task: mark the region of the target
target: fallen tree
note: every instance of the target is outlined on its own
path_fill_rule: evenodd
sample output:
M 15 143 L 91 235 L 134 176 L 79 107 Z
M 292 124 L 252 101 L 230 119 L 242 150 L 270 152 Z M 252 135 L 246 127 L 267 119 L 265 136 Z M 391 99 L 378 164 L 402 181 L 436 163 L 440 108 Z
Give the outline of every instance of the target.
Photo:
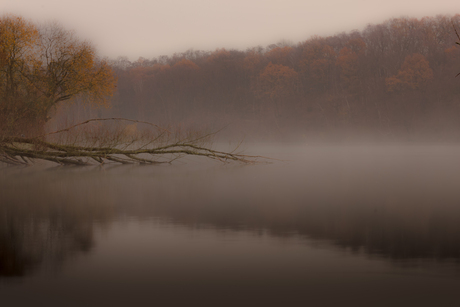
M 245 163 L 254 163 L 268 161 L 266 157 L 245 155 L 240 153 L 220 151 L 209 148 L 210 140 L 215 133 L 200 134 L 188 132 L 184 133 L 177 131 L 173 132 L 169 129 L 163 128 L 151 123 L 120 118 L 110 118 L 108 119 L 93 119 L 38 137 L 28 138 L 24 136 L 0 136 L 0 161 L 11 165 L 27 165 L 32 163 L 36 160 L 44 160 L 64 165 L 85 165 L 111 163 L 134 164 L 150 164 L 169 163 L 186 155 L 200 156 L 224 162 L 235 161 Z M 155 132 L 149 130 L 133 133 L 126 133 L 126 128 L 114 128 L 107 130 L 96 129 L 90 133 L 88 129 L 74 133 L 69 133 L 74 129 L 90 123 L 108 121 L 125 121 L 144 124 L 155 128 Z M 63 134 L 68 134 L 64 137 L 54 137 Z

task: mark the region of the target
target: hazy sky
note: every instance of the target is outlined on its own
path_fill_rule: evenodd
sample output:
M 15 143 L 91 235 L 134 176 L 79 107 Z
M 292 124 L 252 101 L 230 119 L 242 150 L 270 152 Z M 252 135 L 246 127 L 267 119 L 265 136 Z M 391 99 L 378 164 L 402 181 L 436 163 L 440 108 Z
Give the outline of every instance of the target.
M 284 39 L 295 43 L 306 40 L 313 35 L 325 36 L 355 29 L 362 30 L 368 23 L 379 23 L 389 18 L 403 16 L 418 17 L 460 13 L 460 2 L 456 0 L 321 0 L 312 1 L 292 0 L 59 0 L 0 0 L 0 10 L 5 13 L 14 13 L 38 22 L 57 20 L 67 28 L 75 30 L 80 37 L 92 41 L 97 47 L 100 55 L 114 58 L 125 55 L 134 60 L 140 56 L 150 58 L 165 54 L 169 55 L 192 48 L 196 50 L 214 50 L 218 48 L 230 48 L 243 49 L 259 45 L 266 46 Z

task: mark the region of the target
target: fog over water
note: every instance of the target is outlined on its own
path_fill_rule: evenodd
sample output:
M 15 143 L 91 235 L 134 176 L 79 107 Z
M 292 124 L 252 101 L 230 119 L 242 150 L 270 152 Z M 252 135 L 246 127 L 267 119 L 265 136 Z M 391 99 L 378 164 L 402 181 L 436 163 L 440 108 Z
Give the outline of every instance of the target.
M 97 48 L 95 63 L 109 65 L 118 82 L 107 109 L 96 108 L 81 97 L 55 105 L 39 117 L 40 101 L 52 101 L 41 77 L 54 75 L 56 63 L 69 66 L 65 52 L 58 51 L 60 61 L 41 67 L 27 59 L 39 49 L 31 48 L 18 63 L 18 82 L 3 73 L 5 87 L 0 98 L 0 129 L 9 132 L 0 135 L 4 153 L 13 156 L 32 148 L 39 156 L 44 140 L 65 144 L 66 157 L 78 144 L 102 147 L 99 166 L 70 167 L 41 162 L 25 167 L 0 165 L 0 306 L 453 306 L 460 306 L 460 110 L 458 33 L 451 26 L 459 28 L 458 1 L 446 0 L 329 1 L 271 0 L 109 1 L 1 0 L 2 13 L 21 16 L 38 26 L 53 20 Z M 185 156 L 167 165 L 122 165 L 108 163 L 113 148 L 154 146 L 181 141 L 200 145 L 204 135 L 215 135 L 214 149 L 231 151 L 241 139 L 244 153 L 272 158 L 268 164 L 219 163 L 205 158 Z M 50 77 L 51 91 L 68 88 Z M 79 88 L 82 77 L 74 79 Z
M 116 306 L 151 304 L 167 305 L 292 306 L 310 304 L 314 306 L 453 306 L 457 301 L 460 282 L 460 181 L 459 146 L 400 145 L 360 146 L 290 146 L 279 144 L 272 146 L 246 146 L 248 154 L 261 154 L 283 160 L 259 165 L 222 164 L 201 159 L 185 158 L 167 166 L 131 166 L 57 167 L 41 164 L 26 168 L 2 167 L 0 174 L 0 295 L 3 306 L 27 306 L 33 304 L 51 306 L 95 306 L 100 304 Z

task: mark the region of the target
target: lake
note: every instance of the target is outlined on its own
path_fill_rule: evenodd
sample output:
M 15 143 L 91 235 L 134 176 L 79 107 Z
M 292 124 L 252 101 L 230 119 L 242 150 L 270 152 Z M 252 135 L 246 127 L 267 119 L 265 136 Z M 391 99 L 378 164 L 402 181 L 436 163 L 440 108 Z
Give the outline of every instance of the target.
M 280 146 L 247 146 L 247 154 L 260 154 L 283 160 L 269 164 L 243 165 L 235 163 L 224 164 L 204 159 L 184 157 L 170 165 L 111 165 L 83 167 L 64 167 L 38 163 L 30 167 L 0 167 L 0 306 L 348 306 L 458 306 L 460 300 L 460 146 L 397 145 L 379 146 Z

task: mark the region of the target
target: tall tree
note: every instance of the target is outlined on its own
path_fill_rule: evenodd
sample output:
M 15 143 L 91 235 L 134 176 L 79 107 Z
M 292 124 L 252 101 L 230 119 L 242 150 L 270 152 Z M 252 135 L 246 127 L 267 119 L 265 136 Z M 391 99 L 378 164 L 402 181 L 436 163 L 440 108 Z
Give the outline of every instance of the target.
M 79 40 L 73 32 L 64 29 L 56 23 L 49 24 L 40 28 L 19 16 L 5 15 L 0 18 L 0 52 L 1 56 L 0 69 L 0 105 L 3 124 L 1 128 L 9 133 L 21 126 L 27 125 L 31 128 L 35 129 L 42 126 L 47 121 L 50 110 L 58 103 L 80 97 L 94 104 L 107 105 L 107 98 L 113 94 L 115 87 L 116 79 L 112 70 L 106 61 L 98 58 L 94 47 L 88 42 Z

